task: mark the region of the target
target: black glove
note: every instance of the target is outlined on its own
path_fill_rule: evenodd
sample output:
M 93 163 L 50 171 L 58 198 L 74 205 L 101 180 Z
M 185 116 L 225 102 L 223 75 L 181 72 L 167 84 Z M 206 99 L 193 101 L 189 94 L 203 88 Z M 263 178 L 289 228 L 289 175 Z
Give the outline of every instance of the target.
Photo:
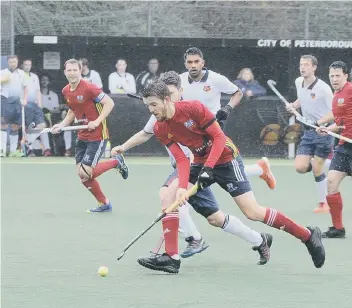
M 214 179 L 213 168 L 212 168 L 205 166 L 201 169 L 201 170 L 198 177 L 198 182 L 200 186 L 202 189 L 206 187 L 211 185 L 214 181 Z
M 218 122 L 226 120 L 231 112 L 233 108 L 228 104 L 229 105 L 227 105 L 219 110 L 216 114 L 216 118 L 218 121 Z
M 43 106 L 42 110 L 44 114 L 50 113 L 50 110 L 44 107 Z

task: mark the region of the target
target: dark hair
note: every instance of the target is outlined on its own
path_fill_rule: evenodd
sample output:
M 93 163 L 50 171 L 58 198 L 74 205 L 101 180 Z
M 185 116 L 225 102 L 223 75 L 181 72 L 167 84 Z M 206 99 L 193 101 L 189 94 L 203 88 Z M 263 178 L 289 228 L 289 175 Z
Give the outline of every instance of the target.
M 64 69 L 66 69 L 66 65 L 69 64 L 76 64 L 78 65 L 80 70 L 82 69 L 82 67 L 79 61 L 77 60 L 72 58 L 72 59 L 67 60 L 64 65 Z
M 157 80 L 156 81 L 147 86 L 142 92 L 143 99 L 144 98 L 154 96 L 158 98 L 163 100 L 167 97 L 171 95 L 171 94 L 167 86 L 163 81 Z
M 89 61 L 85 58 L 81 58 L 78 60 L 82 62 L 82 66 L 88 66 L 89 65 Z
M 192 55 L 199 55 L 203 60 L 203 54 L 201 50 L 199 48 L 195 47 L 189 47 L 191 48 L 187 49 L 184 55 L 184 60 L 186 60 L 187 56 Z
M 329 66 L 329 70 L 332 69 L 341 69 L 344 74 L 348 74 L 348 69 L 346 63 L 342 61 L 335 61 Z
M 301 59 L 310 59 L 313 65 L 316 66 L 318 65 L 318 61 L 316 57 L 313 55 L 307 54 L 309 55 L 303 55 L 302 54 Z
M 32 59 L 28 58 L 24 58 L 22 62 L 23 64 L 26 60 L 27 61 L 33 62 Z
M 126 64 L 127 66 L 127 62 L 126 59 L 122 58 L 118 58 L 116 62 L 117 63 L 120 61 L 124 61 Z
M 178 90 L 181 88 L 181 79 L 179 75 L 179 74 L 174 71 L 169 71 L 162 74 L 161 75 L 158 80 L 163 82 L 167 85 L 171 85 L 175 86 Z

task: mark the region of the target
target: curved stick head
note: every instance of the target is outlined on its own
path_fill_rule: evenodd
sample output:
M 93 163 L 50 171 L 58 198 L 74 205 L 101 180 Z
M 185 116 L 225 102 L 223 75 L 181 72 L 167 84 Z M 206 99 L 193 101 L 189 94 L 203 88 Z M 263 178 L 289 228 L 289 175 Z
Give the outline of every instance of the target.
M 117 257 L 117 261 L 120 261 L 118 260 L 122 259 L 123 255 L 124 257 L 125 252 L 123 252 Z
M 272 85 L 274 85 L 275 87 L 276 83 L 274 80 L 268 80 L 267 83 L 269 86 Z

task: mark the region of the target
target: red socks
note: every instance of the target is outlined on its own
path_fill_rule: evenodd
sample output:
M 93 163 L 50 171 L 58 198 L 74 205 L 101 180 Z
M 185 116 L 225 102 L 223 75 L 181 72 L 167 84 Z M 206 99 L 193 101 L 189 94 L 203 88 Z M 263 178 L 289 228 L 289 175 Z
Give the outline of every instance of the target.
M 275 209 L 267 208 L 266 210 L 266 214 L 264 219 L 264 223 L 270 226 L 284 231 L 303 241 L 304 242 L 308 241 L 311 235 L 310 231 L 306 228 L 302 226 L 298 225 L 293 221 L 288 218 L 284 215 L 276 210 Z
M 326 199 L 328 204 L 330 208 L 330 212 L 332 220 L 333 226 L 337 229 L 343 229 L 342 218 L 342 212 L 343 204 L 340 192 L 338 192 L 334 194 L 327 195 Z
M 173 212 L 168 214 L 162 219 L 162 221 L 163 230 L 165 241 L 165 252 L 170 256 L 178 255 L 178 237 L 179 221 L 178 212 Z
M 83 184 L 94 196 L 99 203 L 106 204 L 107 202 L 107 200 L 105 196 L 101 190 L 100 187 L 99 183 L 94 179 L 90 179 L 90 180 L 83 182 Z
M 117 167 L 118 163 L 119 162 L 115 159 L 110 159 L 112 160 L 102 161 L 104 162 L 99 162 L 93 170 L 92 178 L 95 178 L 99 176 L 103 173 L 113 168 Z

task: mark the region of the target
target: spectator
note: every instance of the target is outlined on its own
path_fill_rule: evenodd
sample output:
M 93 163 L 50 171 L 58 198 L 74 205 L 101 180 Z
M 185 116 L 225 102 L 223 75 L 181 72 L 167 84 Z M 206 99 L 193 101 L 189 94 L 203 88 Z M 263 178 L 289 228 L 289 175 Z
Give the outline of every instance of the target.
M 136 93 L 136 83 L 133 75 L 129 73 L 126 72 L 127 64 L 126 60 L 124 59 L 118 59 L 115 66 L 116 70 L 116 72 L 114 72 L 109 75 L 109 90 L 111 94 Z
M 257 97 L 266 95 L 266 89 L 259 84 L 254 78 L 254 76 L 251 69 L 249 68 L 243 68 L 240 72 L 238 76 L 236 81 L 233 82 L 239 87 L 246 97 Z
M 1 149 L 0 156 L 2 157 L 6 156 L 7 141 L 8 129 L 10 128 L 9 132 L 10 148 L 10 157 L 23 156 L 23 153 L 18 152 L 17 149 L 19 137 L 19 128 L 22 122 L 21 107 L 27 105 L 28 89 L 28 79 L 24 71 L 18 68 L 18 58 L 16 55 L 8 56 L 8 68 L 0 71 L 1 83 Z
M 82 69 L 82 78 L 85 79 L 94 84 L 99 88 L 103 88 L 102 81 L 100 75 L 97 71 L 89 69 L 89 63 L 87 59 L 85 58 L 80 58 L 79 61 L 81 63 Z
M 59 123 L 66 115 L 66 111 L 63 105 L 60 106 L 58 94 L 51 90 L 50 89 L 50 80 L 49 76 L 44 74 L 41 78 L 41 91 L 43 106 L 44 113 L 48 123 L 51 128 L 55 124 Z M 72 131 L 64 131 L 63 134 L 65 146 L 65 156 L 67 157 L 72 156 L 71 146 L 72 144 Z M 56 145 L 53 139 L 54 147 Z M 58 149 L 55 149 L 55 152 L 58 152 Z
M 36 128 L 45 128 L 46 126 L 44 119 L 44 114 L 42 108 L 42 98 L 41 94 L 40 89 L 39 79 L 37 75 L 31 72 L 32 66 L 32 60 L 26 58 L 23 62 L 23 69 L 28 79 L 28 95 L 27 104 L 25 107 L 25 122 L 26 126 L 30 125 L 31 123 L 35 123 Z M 43 156 L 51 156 L 51 150 L 50 146 L 48 133 L 44 133 L 40 135 L 40 139 L 43 145 Z M 33 149 L 30 144 L 28 149 L 27 156 L 31 157 L 35 156 Z
M 137 76 L 136 80 L 137 88 L 137 92 L 140 93 L 144 88 L 150 84 L 160 76 L 160 73 L 158 72 L 159 68 L 159 61 L 155 58 L 153 58 L 149 60 L 148 65 L 148 69 L 147 71 L 143 71 Z

